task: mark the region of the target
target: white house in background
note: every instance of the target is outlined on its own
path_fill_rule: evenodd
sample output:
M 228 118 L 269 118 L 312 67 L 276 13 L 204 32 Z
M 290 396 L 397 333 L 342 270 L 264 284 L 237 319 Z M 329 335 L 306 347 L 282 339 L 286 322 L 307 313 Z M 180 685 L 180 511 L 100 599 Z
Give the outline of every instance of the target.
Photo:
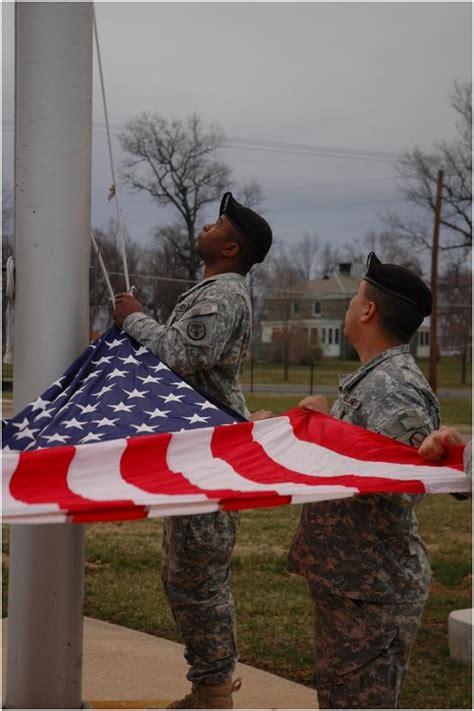
M 430 352 L 430 317 L 426 317 L 417 331 L 415 335 L 416 343 L 416 347 L 415 354 L 417 358 L 429 358 Z
M 277 344 L 286 332 L 290 344 L 297 337 L 306 341 L 308 347 L 319 347 L 325 357 L 342 358 L 350 357 L 352 350 L 343 333 L 345 313 L 362 277 L 351 273 L 351 263 L 341 263 L 337 272 L 329 276 L 325 276 L 302 283 L 291 289 L 283 287 L 268 294 L 265 300 L 261 323 L 261 336 L 262 352 L 271 357 L 272 344 Z M 429 358 L 430 320 L 428 316 L 422 323 L 413 340 L 413 347 L 416 357 Z
M 314 320 L 308 319 L 301 319 L 295 324 L 292 319 L 288 325 L 290 332 L 290 339 L 292 332 L 304 330 L 307 334 L 308 344 L 318 345 L 322 350 L 324 356 L 331 357 L 341 357 L 341 341 L 343 337 L 343 322 L 339 319 L 320 319 L 315 326 Z M 287 322 L 283 320 L 276 321 L 262 321 L 261 326 L 261 342 L 264 344 L 270 344 L 275 342 L 275 337 L 284 332 L 287 326 Z

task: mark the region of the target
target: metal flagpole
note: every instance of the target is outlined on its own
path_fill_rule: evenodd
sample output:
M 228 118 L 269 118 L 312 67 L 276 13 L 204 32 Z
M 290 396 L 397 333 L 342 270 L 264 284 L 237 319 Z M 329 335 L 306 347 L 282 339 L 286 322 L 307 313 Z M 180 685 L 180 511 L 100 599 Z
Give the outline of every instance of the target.
M 89 315 L 90 202 L 92 114 L 92 15 L 90 3 L 17 2 L 16 6 L 15 133 L 15 237 L 16 285 L 13 406 L 16 412 L 32 400 L 59 376 L 88 343 Z M 34 526 L 16 525 L 11 529 L 6 704 L 8 708 L 81 708 L 82 678 L 84 531 L 82 526 L 66 524 L 43 524 Z
M 430 324 L 430 343 L 429 366 L 429 382 L 434 392 L 437 392 L 438 330 L 438 266 L 439 244 L 440 222 L 442 201 L 443 181 L 444 175 L 443 170 L 439 170 L 437 177 L 437 184 L 435 206 L 435 213 L 433 237 L 431 273 L 432 309 Z

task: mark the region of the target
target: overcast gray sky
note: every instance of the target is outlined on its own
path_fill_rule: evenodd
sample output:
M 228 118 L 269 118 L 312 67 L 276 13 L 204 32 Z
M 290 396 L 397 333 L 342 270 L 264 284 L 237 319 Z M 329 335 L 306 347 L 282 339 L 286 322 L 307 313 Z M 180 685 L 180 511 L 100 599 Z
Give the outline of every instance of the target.
M 471 79 L 471 3 L 319 3 L 98 2 L 96 9 L 110 120 L 118 127 L 142 110 L 157 111 L 167 117 L 184 117 L 196 111 L 208 121 L 218 123 L 229 137 L 344 149 L 342 157 L 329 157 L 293 149 L 286 152 L 263 150 L 264 146 L 223 148 L 221 155 L 232 168 L 236 182 L 257 178 L 267 197 L 261 208 L 279 239 L 291 243 L 316 232 L 321 240 L 341 244 L 383 227 L 380 216 L 387 209 L 406 210 L 394 183 L 393 159 L 371 160 L 347 156 L 347 148 L 396 154 L 415 145 L 428 149 L 438 140 L 454 136 L 455 116 L 448 101 L 453 81 Z M 103 226 L 115 211 L 107 199 L 110 176 L 104 131 L 94 127 L 92 225 Z M 125 220 L 131 235 L 144 241 L 154 224 L 166 224 L 172 213 L 154 206 L 145 196 L 122 192 Z M 3 121 L 13 121 L 14 3 L 3 3 Z M 4 127 L 4 179 L 11 184 L 13 168 L 13 131 L 7 122 Z M 94 75 L 94 122 L 104 122 L 97 70 Z M 115 159 L 119 165 L 122 158 L 118 141 L 114 136 Z

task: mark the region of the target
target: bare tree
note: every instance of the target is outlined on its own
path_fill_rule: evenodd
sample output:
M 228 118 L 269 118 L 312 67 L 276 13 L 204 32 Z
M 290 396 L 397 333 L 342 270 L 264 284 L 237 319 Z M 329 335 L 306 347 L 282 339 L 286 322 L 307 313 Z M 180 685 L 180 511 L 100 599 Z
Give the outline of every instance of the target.
M 251 179 L 251 180 L 235 187 L 235 198 L 242 204 L 250 208 L 258 207 L 265 198 L 264 197 L 263 190 L 259 182 L 255 179 Z
M 223 132 L 215 124 L 205 128 L 200 117 L 194 114 L 183 120 L 176 119 L 168 120 L 157 114 L 144 112 L 128 122 L 120 137 L 122 147 L 128 155 L 122 171 L 125 182 L 137 191 L 145 190 L 160 206 L 171 206 L 177 214 L 177 221 L 158 232 L 162 241 L 169 244 L 179 252 L 181 261 L 186 268 L 189 278 L 196 279 L 200 262 L 194 250 L 197 225 L 204 207 L 210 203 L 217 201 L 230 183 L 231 169 L 215 158 L 216 151 L 223 146 L 225 139 Z
M 290 247 L 281 243 L 278 243 L 273 246 L 271 251 L 261 268 L 261 271 L 266 288 L 271 289 L 294 288 L 301 282 L 305 280 L 305 271 L 302 265 L 302 260 L 298 259 L 294 256 L 298 250 L 298 245 Z
M 467 373 L 467 363 L 472 357 L 471 347 L 472 337 L 472 273 L 462 260 L 458 259 L 450 262 L 440 274 L 439 283 L 439 319 L 440 327 L 439 331 L 441 348 L 446 349 L 458 358 L 461 365 L 460 382 L 465 385 Z
M 315 276 L 316 267 L 317 267 L 316 261 L 320 247 L 319 240 L 316 234 L 310 235 L 306 233 L 301 241 L 291 248 L 291 255 L 294 265 L 303 276 L 304 281 L 308 281 Z
M 435 209 L 437 174 L 442 169 L 444 173 L 441 220 L 441 225 L 445 227 L 445 240 L 440 247 L 441 251 L 456 248 L 469 249 L 472 245 L 472 221 L 471 216 L 472 194 L 472 157 L 471 142 L 472 120 L 472 83 L 455 83 L 451 97 L 451 105 L 457 114 L 457 134 L 455 139 L 449 142 L 443 141 L 437 144 L 431 153 L 426 153 L 417 147 L 403 154 L 396 166 L 396 170 L 402 194 L 414 205 L 421 209 L 425 215 L 433 216 Z M 400 236 L 414 241 L 419 247 L 431 249 L 431 231 L 426 229 L 426 220 L 414 219 L 407 219 L 395 213 L 388 213 L 385 218 L 388 223 Z
M 341 251 L 339 248 L 332 246 L 329 242 L 325 242 L 321 254 L 319 262 L 319 270 L 324 275 L 329 275 L 336 271 L 339 263 L 343 261 Z
M 420 259 L 407 244 L 391 231 L 386 230 L 378 233 L 372 230 L 362 238 L 356 238 L 353 242 L 345 244 L 341 250 L 341 256 L 344 261 L 351 261 L 354 273 L 362 275 L 366 272 L 367 255 L 373 250 L 382 262 L 397 264 L 405 267 L 422 276 L 422 265 Z
M 106 228 L 94 228 L 93 233 L 97 243 L 114 292 L 117 293 L 125 290 L 124 270 L 121 247 L 117 241 L 117 227 L 115 219 L 111 219 Z M 92 326 L 100 311 L 110 308 L 110 299 L 105 280 L 95 251 L 91 250 L 90 284 L 91 290 L 90 322 Z M 136 242 L 127 234 L 125 238 L 127 258 L 127 264 L 130 274 L 136 273 L 140 264 L 140 250 Z
M 157 252 L 160 256 L 158 274 L 167 274 L 171 277 L 177 278 L 188 277 L 192 279 L 196 279 L 199 273 L 201 264 L 200 260 L 194 249 L 194 240 L 192 245 L 186 228 L 179 222 L 175 222 L 164 226 L 156 228 L 153 233 L 157 241 Z

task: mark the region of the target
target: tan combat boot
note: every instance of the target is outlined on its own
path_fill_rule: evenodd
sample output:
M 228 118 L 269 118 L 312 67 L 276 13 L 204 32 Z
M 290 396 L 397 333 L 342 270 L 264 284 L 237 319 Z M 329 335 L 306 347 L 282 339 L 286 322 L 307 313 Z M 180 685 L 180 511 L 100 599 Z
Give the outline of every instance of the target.
M 237 679 L 233 682 L 231 677 L 223 683 L 214 685 L 200 684 L 193 684 L 192 691 L 182 699 L 171 704 L 166 708 L 171 709 L 233 709 L 232 693 L 239 690 L 241 686 L 241 679 Z
M 230 676 L 225 682 L 216 685 L 200 684 L 195 684 L 195 691 L 197 698 L 197 709 L 233 709 L 233 703 L 232 696 L 233 692 L 238 691 L 241 687 L 241 679 L 236 679 L 234 682 Z

